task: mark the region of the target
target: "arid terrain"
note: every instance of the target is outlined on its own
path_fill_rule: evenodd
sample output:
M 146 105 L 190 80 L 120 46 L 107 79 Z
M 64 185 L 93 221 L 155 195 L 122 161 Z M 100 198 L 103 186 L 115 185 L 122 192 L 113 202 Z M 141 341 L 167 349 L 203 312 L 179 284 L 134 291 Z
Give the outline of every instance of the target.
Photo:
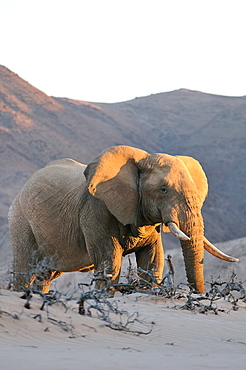
M 151 368 L 186 369 L 244 369 L 246 358 L 246 303 L 239 299 L 236 310 L 227 298 L 216 301 L 218 312 L 200 313 L 196 310 L 184 310 L 185 299 L 177 300 L 155 297 L 138 293 L 126 297 L 117 293 L 115 298 L 120 308 L 130 313 L 138 312 L 142 322 L 134 321 L 133 331 L 150 331 L 149 334 L 113 330 L 93 312 L 92 317 L 78 315 L 78 282 L 88 281 L 89 276 L 77 273 L 66 274 L 53 283 L 55 289 L 64 294 L 62 301 L 40 311 L 42 300 L 36 294 L 30 301 L 30 309 L 24 307 L 25 301 L 20 299 L 21 294 L 4 289 L 9 279 L 8 269 L 11 269 L 12 256 L 9 238 L 7 217 L 8 209 L 14 197 L 32 173 L 52 160 L 69 157 L 86 164 L 109 146 L 123 144 L 138 147 L 152 153 L 163 152 L 174 154 L 190 155 L 199 160 L 206 172 L 209 182 L 209 194 L 203 208 L 206 236 L 224 252 L 239 258 L 240 262 L 233 265 L 205 254 L 205 277 L 207 281 L 221 277 L 222 281 L 229 279 L 231 269 L 235 270 L 238 281 L 246 281 L 246 222 L 245 203 L 246 97 L 229 97 L 212 95 L 183 89 L 139 98 L 129 101 L 111 104 L 79 101 L 48 96 L 3 66 L 0 66 L 0 294 L 0 361 L 2 369 L 41 369 L 45 368 L 60 369 L 94 368 L 103 369 L 147 369 Z M 173 237 L 168 234 L 163 236 L 166 253 L 172 254 L 175 271 L 175 283 L 186 281 L 181 251 Z M 75 298 L 67 301 L 68 295 Z M 211 288 L 207 282 L 206 291 Z
M 245 281 L 246 256 L 245 251 L 245 238 L 223 244 L 226 253 L 235 253 L 241 260 L 235 266 L 206 255 L 205 267 L 206 287 L 206 295 L 201 296 L 194 294 L 190 297 L 187 289 L 180 295 L 179 290 L 171 297 L 151 295 L 145 291 L 122 295 L 117 291 L 114 298 L 108 298 L 106 306 L 93 299 L 85 303 L 86 315 L 78 315 L 78 301 L 83 290 L 78 288 L 78 283 L 90 281 L 89 273 L 85 274 L 77 273 L 65 274 L 53 282 L 54 293 L 41 311 L 44 301 L 37 293 L 29 300 L 20 298 L 23 294 L 0 288 L 0 351 L 1 369 L 8 370 L 17 368 L 23 370 L 35 368 L 39 370 L 46 368 L 55 370 L 87 368 L 116 370 L 161 368 L 166 369 L 234 369 L 244 370 L 246 358 L 246 310 L 245 291 L 230 290 L 232 286 L 240 287 L 233 282 Z M 176 273 L 175 280 L 180 282 L 184 277 L 184 269 L 180 250 L 171 249 Z M 219 299 L 219 295 L 211 292 L 211 281 L 217 283 L 214 288 L 227 294 Z M 127 261 L 125 256 L 122 274 L 127 274 Z M 238 274 L 237 278 L 231 278 L 232 274 L 230 270 L 233 266 Z

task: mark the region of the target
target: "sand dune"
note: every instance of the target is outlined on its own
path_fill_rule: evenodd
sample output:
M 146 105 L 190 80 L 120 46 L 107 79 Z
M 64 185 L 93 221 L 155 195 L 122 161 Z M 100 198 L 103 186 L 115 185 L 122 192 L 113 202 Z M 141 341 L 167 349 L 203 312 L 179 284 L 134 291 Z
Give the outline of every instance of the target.
M 233 369 L 245 369 L 246 353 L 246 302 L 240 299 L 236 304 L 237 310 L 233 309 L 232 300 L 228 303 L 228 297 L 214 302 L 217 312 L 199 313 L 199 307 L 193 310 L 182 309 L 188 298 L 173 299 L 153 296 L 139 292 L 125 296 L 116 291 L 115 297 L 107 300 L 121 311 L 128 313 L 119 315 L 110 314 L 111 323 L 124 326 L 131 315 L 132 324 L 127 326 L 127 330 L 113 330 L 108 323 L 98 317 L 98 311 L 91 309 L 91 316 L 78 314 L 78 300 L 82 291 L 78 289 L 78 282 L 89 282 L 90 274 L 73 273 L 66 274 L 54 281 L 53 288 L 63 293 L 54 304 L 45 306 L 41 312 L 43 301 L 39 295 L 35 294 L 30 301 L 30 309 L 25 308 L 26 301 L 20 298 L 22 294 L 4 289 L 0 289 L 0 349 L 1 369 L 44 369 L 77 369 L 81 368 L 104 369 L 154 369 L 158 368 L 169 369 Z M 232 251 L 241 261 L 234 265 L 240 279 L 245 279 L 245 238 L 223 244 L 226 253 Z M 228 279 L 228 272 L 231 266 L 210 256 L 205 263 L 205 273 L 210 279 L 211 273 L 215 278 L 221 275 L 221 281 Z M 171 250 L 176 273 L 176 283 L 182 276 L 183 262 L 178 250 Z M 122 275 L 127 272 L 128 262 L 125 257 Z
M 0 351 L 1 369 L 33 369 L 77 369 L 81 368 L 106 369 L 154 369 L 158 368 L 169 369 L 201 369 L 206 368 L 217 369 L 244 369 L 246 357 L 246 303 L 241 303 L 238 311 L 231 310 L 230 304 L 221 301 L 216 303 L 227 311 L 215 315 L 213 313 L 203 314 L 182 310 L 176 306 L 181 306 L 184 302 L 146 296 L 142 294 L 134 294 L 127 296 L 119 296 L 115 298 L 120 308 L 129 312 L 137 312 L 144 323 L 137 323 L 131 327 L 132 330 L 146 332 L 151 330 L 150 334 L 139 334 L 129 333 L 113 330 L 97 317 L 95 312 L 92 317 L 78 315 L 76 301 L 66 303 L 68 310 L 61 304 L 54 305 L 48 308 L 48 312 L 40 311 L 41 299 L 36 295 L 31 301 L 31 310 L 23 307 L 24 301 L 20 299 L 20 293 L 1 290 L 0 339 L 1 344 Z

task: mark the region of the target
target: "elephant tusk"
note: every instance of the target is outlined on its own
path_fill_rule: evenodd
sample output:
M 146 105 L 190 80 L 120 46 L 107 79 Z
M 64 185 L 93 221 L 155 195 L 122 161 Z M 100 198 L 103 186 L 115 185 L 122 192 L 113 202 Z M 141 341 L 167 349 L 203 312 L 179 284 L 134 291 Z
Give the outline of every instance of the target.
M 235 258 L 231 256 L 229 256 L 224 253 L 217 248 L 204 237 L 204 246 L 205 250 L 209 252 L 211 254 L 220 259 L 230 262 L 237 262 L 240 260 L 237 258 Z
M 175 223 L 170 221 L 166 225 L 172 233 L 175 236 L 179 239 L 182 240 L 190 240 L 190 238 L 185 234 L 181 231 Z

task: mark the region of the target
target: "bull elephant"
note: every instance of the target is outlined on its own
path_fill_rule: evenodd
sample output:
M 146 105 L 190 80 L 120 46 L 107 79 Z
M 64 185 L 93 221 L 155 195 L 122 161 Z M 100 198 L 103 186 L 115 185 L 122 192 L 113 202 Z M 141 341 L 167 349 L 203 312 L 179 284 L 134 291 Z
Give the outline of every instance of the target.
M 135 252 L 137 264 L 141 269 L 154 272 L 157 282 L 162 279 L 164 263 L 164 254 L 161 239 L 161 226 L 167 231 L 171 231 L 181 242 L 188 282 L 197 291 L 204 292 L 204 275 L 203 270 L 204 248 L 217 257 L 232 262 L 239 261 L 220 251 L 205 238 L 201 209 L 208 192 L 207 179 L 198 161 L 188 156 L 173 156 L 166 154 L 151 154 L 139 149 L 123 145 L 108 148 L 87 166 L 70 159 L 63 159 L 52 162 L 36 172 L 26 183 L 13 202 L 9 212 L 10 233 L 14 260 L 14 290 L 20 290 L 35 279 L 33 267 L 52 260 L 40 284 L 43 292 L 48 293 L 51 281 L 64 272 L 94 270 L 98 273 L 103 269 L 115 284 L 119 278 L 123 256 Z M 105 283 L 101 281 L 98 286 L 102 287 Z

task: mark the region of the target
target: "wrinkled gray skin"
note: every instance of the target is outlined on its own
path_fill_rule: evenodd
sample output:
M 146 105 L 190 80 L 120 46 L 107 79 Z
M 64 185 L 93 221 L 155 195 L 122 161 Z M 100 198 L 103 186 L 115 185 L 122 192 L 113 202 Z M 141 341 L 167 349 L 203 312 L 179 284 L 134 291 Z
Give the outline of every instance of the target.
M 64 159 L 53 162 L 38 171 L 29 179 L 13 202 L 9 212 L 10 232 L 14 261 L 14 289 L 21 290 L 36 279 L 33 267 L 43 265 L 49 266 L 43 273 L 43 281 L 36 280 L 36 284 L 44 293 L 48 292 L 51 281 L 64 272 L 77 271 L 88 271 L 93 269 L 98 272 L 106 268 L 106 272 L 111 278 L 113 283 L 118 281 L 123 256 L 135 252 L 138 267 L 155 273 L 157 280 L 161 281 L 164 264 L 164 256 L 160 228 L 161 224 L 167 225 L 171 221 L 190 238 L 181 242 L 188 281 L 196 291 L 204 292 L 203 264 L 204 250 L 204 236 L 201 209 L 208 189 L 206 177 L 199 163 L 192 158 L 157 154 L 151 155 L 142 150 L 126 146 L 110 147 L 87 166 L 70 159 Z M 96 287 L 101 287 L 106 283 L 98 282 Z

